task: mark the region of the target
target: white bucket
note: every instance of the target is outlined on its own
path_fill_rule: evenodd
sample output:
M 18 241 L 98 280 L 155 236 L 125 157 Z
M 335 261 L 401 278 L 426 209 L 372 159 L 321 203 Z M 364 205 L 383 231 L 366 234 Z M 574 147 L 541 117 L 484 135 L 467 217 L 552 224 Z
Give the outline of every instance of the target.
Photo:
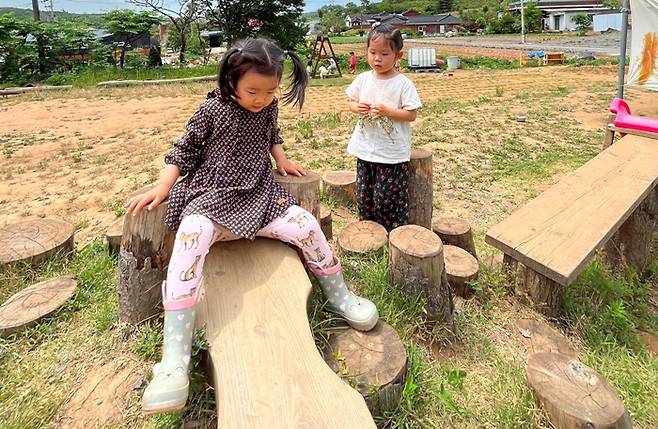
M 448 69 L 458 69 L 460 65 L 460 62 L 459 57 L 455 56 L 448 56 L 447 59 L 447 65 Z

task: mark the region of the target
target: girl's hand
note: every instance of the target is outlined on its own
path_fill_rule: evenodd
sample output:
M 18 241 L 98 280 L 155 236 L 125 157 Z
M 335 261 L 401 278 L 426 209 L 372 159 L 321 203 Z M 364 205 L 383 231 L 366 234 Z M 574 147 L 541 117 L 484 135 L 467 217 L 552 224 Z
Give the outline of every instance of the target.
M 283 176 L 287 176 L 288 173 L 297 176 L 304 176 L 308 173 L 301 167 L 292 164 L 288 159 L 284 159 L 277 162 L 277 171 Z
M 389 116 L 390 112 L 390 108 L 383 104 L 380 103 L 373 105 L 370 110 L 372 117 L 375 118 L 386 116 Z
M 371 110 L 371 105 L 366 103 L 358 103 L 357 106 L 358 113 L 364 116 L 368 114 Z
M 155 208 L 168 196 L 170 188 L 160 183 L 159 185 L 144 193 L 131 198 L 124 206 L 129 214 L 132 212 L 133 217 L 139 215 L 142 209 L 148 204 L 147 210 L 151 211 Z

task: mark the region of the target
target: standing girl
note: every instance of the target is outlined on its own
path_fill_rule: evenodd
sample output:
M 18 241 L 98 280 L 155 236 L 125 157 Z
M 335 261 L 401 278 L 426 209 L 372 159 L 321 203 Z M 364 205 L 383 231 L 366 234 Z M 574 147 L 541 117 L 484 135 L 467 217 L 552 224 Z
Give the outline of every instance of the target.
M 408 197 L 409 165 L 411 146 L 411 130 L 410 123 L 416 119 L 417 110 L 422 105 L 414 85 L 410 80 L 395 69 L 396 62 L 402 57 L 403 39 L 400 31 L 388 24 L 381 24 L 370 29 L 367 39 L 367 59 L 372 70 L 358 75 L 346 91 L 349 98 L 349 107 L 351 111 L 361 116 L 348 145 L 348 152 L 357 157 L 357 206 L 360 219 L 374 221 L 384 226 L 388 231 L 407 222 L 408 218 Z
M 188 370 L 195 313 L 194 309 L 201 284 L 205 257 L 214 242 L 243 238 L 270 237 L 290 243 L 301 249 L 309 269 L 317 278 L 333 310 L 342 316 L 356 329 L 369 330 L 378 322 L 378 311 L 373 303 L 352 293 L 344 283 L 341 266 L 329 246 L 316 219 L 298 205 L 294 198 L 274 181 L 270 154 L 281 174 L 305 175 L 304 170 L 286 159 L 277 125 L 278 102 L 275 96 L 281 80 L 286 56 L 292 60 L 291 86 L 283 96 L 284 103 L 302 106 L 308 78 L 303 64 L 296 54 L 282 50 L 266 39 L 246 39 L 239 42 L 225 53 L 219 67 L 218 88 L 208 94 L 207 99 L 189 121 L 184 134 L 165 158 L 166 165 L 155 188 L 128 201 L 126 205 L 127 211 L 137 215 L 145 206 L 150 211 L 169 195 L 169 202 L 165 222 L 173 229 L 178 229 L 166 280 L 163 284 L 164 324 L 163 360 L 154 367 L 153 378 L 143 395 L 142 405 L 146 413 L 166 412 L 180 409 L 185 405 L 189 389 Z

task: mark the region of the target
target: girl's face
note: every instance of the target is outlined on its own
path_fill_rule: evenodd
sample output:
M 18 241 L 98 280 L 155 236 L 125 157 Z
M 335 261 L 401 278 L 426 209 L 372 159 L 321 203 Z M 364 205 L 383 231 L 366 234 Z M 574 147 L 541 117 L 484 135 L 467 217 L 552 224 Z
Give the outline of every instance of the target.
M 377 76 L 385 77 L 395 72 L 394 67 L 397 60 L 401 58 L 402 52 L 397 52 L 393 50 L 389 42 L 383 37 L 376 37 L 371 40 L 367 50 L 367 59 L 370 66 Z
M 255 113 L 259 112 L 271 104 L 278 89 L 279 83 L 279 76 L 273 76 L 265 75 L 249 70 L 238 80 L 235 90 L 237 96 L 236 100 L 240 106 L 247 110 Z

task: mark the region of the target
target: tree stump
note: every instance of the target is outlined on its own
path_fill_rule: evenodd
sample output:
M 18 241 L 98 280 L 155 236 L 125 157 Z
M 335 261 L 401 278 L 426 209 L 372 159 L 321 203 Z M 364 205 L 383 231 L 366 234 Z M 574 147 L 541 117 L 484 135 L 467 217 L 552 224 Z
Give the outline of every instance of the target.
M 121 245 L 121 240 L 123 231 L 124 217 L 115 220 L 107 229 L 105 234 L 108 244 L 109 253 L 114 256 L 118 256 Z
M 0 337 L 5 337 L 19 330 L 33 325 L 43 318 L 47 317 L 63 305 L 75 292 L 78 283 L 74 276 L 63 276 L 32 285 L 16 293 L 0 307 Z
M 330 209 L 326 206 L 324 204 L 320 204 L 320 222 L 321 228 L 327 240 L 331 240 L 333 236 L 332 214 Z
M 309 171 L 306 176 L 295 176 L 290 174 L 283 176 L 275 171 L 274 176 L 275 181 L 294 196 L 297 200 L 300 206 L 312 214 L 316 219 L 320 220 L 320 212 L 319 208 L 320 200 L 320 176 L 315 173 Z
M 619 397 L 610 384 L 595 371 L 574 358 L 563 354 L 543 352 L 532 355 L 529 359 L 526 373 L 528 382 L 534 394 L 536 402 L 546 410 L 550 421 L 555 428 L 560 429 L 593 428 L 618 429 L 632 428 L 632 423 L 630 417 Z
M 432 227 L 433 191 L 433 187 L 432 182 L 433 176 L 432 153 L 423 149 L 412 149 L 410 163 L 409 200 L 409 216 L 408 223 L 422 226 L 428 229 Z
M 614 270 L 623 271 L 630 266 L 635 267 L 641 273 L 651 260 L 650 255 L 654 231 L 657 225 L 658 217 L 658 187 L 656 187 L 635 210 L 605 245 L 604 250 L 607 262 Z
M 346 253 L 359 254 L 382 249 L 386 246 L 388 238 L 388 233 L 384 227 L 375 222 L 369 221 L 357 221 L 345 227 L 338 235 L 338 244 L 340 249 Z
M 383 416 L 387 412 L 393 411 L 397 406 L 401 397 L 406 379 L 407 367 L 407 356 L 406 351 L 396 331 L 386 323 L 380 321 L 370 332 L 362 332 L 352 329 L 331 334 L 328 342 L 323 351 L 324 358 L 330 368 L 340 376 L 363 396 L 370 411 L 373 416 Z
M 477 256 L 471 228 L 468 222 L 456 217 L 441 217 L 434 221 L 432 225 L 433 230 L 441 239 L 444 245 L 450 245 L 458 247 L 465 250 L 477 259 Z
M 478 279 L 479 267 L 478 261 L 472 255 L 462 248 L 450 245 L 444 245 L 443 248 L 444 253 L 445 269 L 449 283 L 454 293 L 459 296 L 465 298 L 469 298 L 473 296 L 475 290 L 467 283 Z
M 118 290 L 119 300 L 119 318 L 123 321 L 133 324 L 137 324 L 158 313 L 161 300 L 161 290 L 162 282 L 166 279 L 167 269 L 175 238 L 175 232 L 166 227 L 164 221 L 167 208 L 167 201 L 163 201 L 153 211 L 143 210 L 139 216 L 126 216 L 123 228 L 118 264 L 119 268 L 119 285 Z M 147 191 L 149 186 L 134 193 L 133 195 Z
M 67 254 L 73 251 L 75 227 L 71 224 L 57 219 L 46 218 L 23 221 L 18 223 L 0 226 L 0 267 L 5 265 L 24 262 L 36 265 L 59 253 Z
M 334 199 L 338 203 L 344 205 L 356 204 L 356 173 L 353 171 L 330 171 L 325 174 L 323 181 L 323 191 L 325 195 Z
M 427 313 L 430 318 L 439 321 L 444 321 L 452 325 L 453 304 L 451 291 L 445 270 L 443 245 L 438 237 L 428 229 L 415 225 L 407 225 L 394 229 L 389 235 L 389 273 L 393 282 L 402 286 L 407 294 L 413 297 L 422 296 L 427 302 Z
M 504 255 L 503 260 L 504 270 L 508 273 L 510 281 L 514 283 L 516 296 L 542 314 L 548 317 L 554 318 L 559 316 L 564 289 L 560 284 L 542 275 L 520 263 L 507 255 Z

